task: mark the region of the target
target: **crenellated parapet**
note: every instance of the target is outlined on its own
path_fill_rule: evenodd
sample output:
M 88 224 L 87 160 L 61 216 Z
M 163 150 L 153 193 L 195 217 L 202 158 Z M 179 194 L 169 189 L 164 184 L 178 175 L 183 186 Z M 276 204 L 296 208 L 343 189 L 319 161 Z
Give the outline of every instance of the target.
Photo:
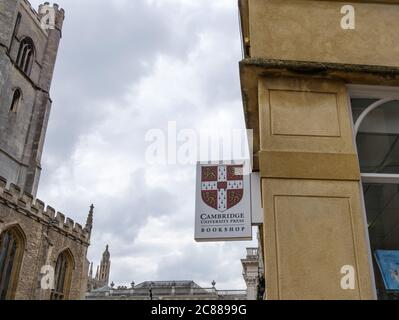
M 59 232 L 65 234 L 69 237 L 88 246 L 90 241 L 91 230 L 87 227 L 82 228 L 82 225 L 67 217 L 62 213 L 57 211 L 50 206 L 46 206 L 44 202 L 39 199 L 35 199 L 32 195 L 22 191 L 21 188 L 13 184 L 8 185 L 7 180 L 0 176 L 0 203 L 21 213 L 28 217 L 53 228 Z

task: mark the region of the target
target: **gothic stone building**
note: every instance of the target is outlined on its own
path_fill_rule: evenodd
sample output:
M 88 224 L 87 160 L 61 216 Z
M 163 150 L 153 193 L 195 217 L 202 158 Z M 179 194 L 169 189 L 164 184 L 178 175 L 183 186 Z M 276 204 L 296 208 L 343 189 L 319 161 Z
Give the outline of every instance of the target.
M 64 216 L 35 198 L 39 182 L 41 167 L 41 157 L 51 105 L 50 89 L 64 18 L 64 11 L 54 4 L 51 8 L 47 2 L 39 8 L 39 12 L 35 11 L 26 0 L 0 0 L 0 176 L 5 177 L 0 179 L 0 299 L 80 299 L 84 297 L 87 285 L 88 262 L 86 257 L 92 226 L 93 206 L 91 209 L 85 227 Z M 50 28 L 42 28 L 43 8 L 47 8 L 55 14 L 55 24 Z

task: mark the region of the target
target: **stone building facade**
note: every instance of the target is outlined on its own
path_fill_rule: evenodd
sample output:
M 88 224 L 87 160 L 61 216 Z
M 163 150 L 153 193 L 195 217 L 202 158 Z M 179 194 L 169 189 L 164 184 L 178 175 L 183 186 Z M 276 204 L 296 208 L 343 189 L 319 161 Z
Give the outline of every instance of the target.
M 263 300 L 265 291 L 264 267 L 262 249 L 262 245 L 259 240 L 259 244 L 258 248 L 247 248 L 247 254 L 245 258 L 240 260 L 242 264 L 243 270 L 243 275 L 247 288 L 247 300 Z
M 52 8 L 55 15 L 55 25 L 53 29 L 42 29 L 41 20 L 43 15 L 36 12 L 26 0 L 0 0 L 0 140 L 0 175 L 32 195 L 36 195 L 41 171 L 41 158 L 52 101 L 50 95 L 50 90 L 64 19 L 64 10 L 55 5 Z
M 39 7 L 39 13 L 25 0 L 0 0 L 0 299 L 83 299 L 87 286 L 87 277 L 89 264 L 86 257 L 91 235 L 93 219 L 93 205 L 90 210 L 85 226 L 73 221 L 36 198 L 41 168 L 41 157 L 51 105 L 50 89 L 64 18 L 64 10 L 55 5 L 51 6 L 47 3 Z M 51 18 L 47 19 L 46 11 L 54 15 L 54 24 L 48 29 Z
M 86 257 L 89 244 L 92 225 L 92 217 L 90 213 L 84 227 L 51 208 L 38 199 L 34 199 L 30 194 L 22 193 L 20 188 L 13 184 L 8 188 L 6 179 L 0 178 L 0 289 L 1 299 L 34 300 L 63 299 L 79 300 L 83 298 L 86 291 L 87 284 L 88 262 Z M 6 248 L 12 246 L 11 242 L 15 242 L 14 253 Z M 51 287 L 52 277 L 54 288 Z M 44 280 L 49 280 L 48 284 Z
M 254 170 L 260 172 L 264 222 L 261 228 L 262 247 L 265 266 L 266 300 L 333 299 L 346 300 L 389 299 L 396 282 L 396 293 L 399 287 L 398 269 L 393 271 L 385 266 L 399 265 L 399 222 L 398 218 L 399 190 L 399 62 L 398 58 L 399 0 L 354 0 L 350 1 L 308 0 L 239 0 L 241 23 L 242 45 L 244 56 L 240 64 L 240 72 L 243 102 L 247 128 L 254 130 Z

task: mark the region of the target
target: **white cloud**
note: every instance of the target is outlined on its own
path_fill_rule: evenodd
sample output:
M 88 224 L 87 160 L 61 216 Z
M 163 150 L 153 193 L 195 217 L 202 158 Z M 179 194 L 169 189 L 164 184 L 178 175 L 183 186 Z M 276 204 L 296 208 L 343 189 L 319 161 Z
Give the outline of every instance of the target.
M 207 287 L 215 279 L 220 289 L 243 289 L 240 260 L 245 254 L 245 247 L 255 243 L 221 243 L 199 244 L 194 242 L 194 206 L 195 168 L 191 166 L 151 166 L 145 163 L 145 133 L 152 128 L 166 129 L 169 121 L 177 121 L 178 129 L 244 129 L 238 70 L 238 62 L 241 58 L 236 1 L 146 0 L 127 1 L 69 0 L 60 3 L 66 10 L 64 33 L 52 88 L 53 106 L 43 160 L 43 174 L 39 191 L 40 197 L 77 221 L 85 222 L 89 204 L 96 204 L 92 244 L 89 251 L 89 258 L 97 263 L 106 244 L 110 245 L 112 264 L 111 279 L 119 285 L 148 280 L 193 280 Z

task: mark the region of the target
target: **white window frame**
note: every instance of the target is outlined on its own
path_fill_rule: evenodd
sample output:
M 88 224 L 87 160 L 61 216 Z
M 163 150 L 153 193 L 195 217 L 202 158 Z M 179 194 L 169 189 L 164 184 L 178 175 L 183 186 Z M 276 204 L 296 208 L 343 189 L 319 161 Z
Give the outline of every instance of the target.
M 363 121 L 372 111 L 385 104 L 391 101 L 399 100 L 399 87 L 376 86 L 362 85 L 347 85 L 349 97 L 350 109 L 350 114 L 352 115 L 351 99 L 355 98 L 378 99 L 378 101 L 369 106 L 360 116 L 353 126 L 353 135 L 355 146 L 358 132 Z M 364 183 L 374 183 L 395 184 L 399 184 L 399 174 L 388 174 L 366 173 L 361 173 L 362 181 Z
M 399 100 L 399 87 L 376 86 L 362 85 L 355 85 L 351 84 L 347 85 L 348 95 L 348 109 L 352 127 L 353 129 L 353 141 L 357 155 L 358 155 L 357 146 L 357 136 L 362 120 L 364 120 L 370 112 L 389 101 L 395 100 Z M 387 174 L 365 173 L 361 173 L 361 181 L 359 182 L 361 193 L 363 216 L 368 247 L 368 253 L 369 265 L 372 276 L 371 281 L 374 293 L 374 299 L 377 299 L 377 292 L 375 280 L 375 275 L 372 256 L 367 219 L 363 189 L 363 183 L 371 183 L 378 184 L 382 183 L 387 184 L 399 184 L 399 174 Z M 378 101 L 366 109 L 361 120 L 360 117 L 355 125 L 353 118 L 351 99 L 354 98 L 375 99 L 379 100 Z

